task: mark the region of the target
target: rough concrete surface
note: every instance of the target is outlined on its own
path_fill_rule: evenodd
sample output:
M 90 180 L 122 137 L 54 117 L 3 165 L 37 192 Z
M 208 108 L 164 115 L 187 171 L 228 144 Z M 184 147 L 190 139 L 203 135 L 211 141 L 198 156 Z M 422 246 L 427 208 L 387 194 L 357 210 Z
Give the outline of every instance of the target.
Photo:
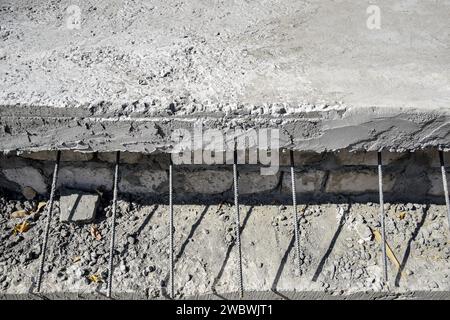
M 281 145 L 295 149 L 317 151 L 346 149 L 355 150 L 413 150 L 431 146 L 449 149 L 450 57 L 449 1 L 380 0 L 376 3 L 380 9 L 380 29 L 367 28 L 369 1 L 282 1 L 278 0 L 240 1 L 80 1 L 4 0 L 0 7 L 0 151 L 21 150 L 71 149 L 101 151 L 129 150 L 150 153 L 156 150 L 172 150 L 170 135 L 176 128 L 190 128 L 195 123 L 203 123 L 205 128 L 241 128 L 281 127 Z M 79 5 L 80 29 L 67 28 L 75 13 L 65 11 L 71 5 Z
M 323 203 L 300 207 L 301 275 L 295 271 L 292 206 L 279 205 L 242 205 L 241 233 L 245 298 L 253 299 L 274 298 L 321 298 L 342 299 L 381 298 L 388 299 L 435 298 L 450 299 L 448 229 L 445 206 L 408 203 L 386 204 L 387 241 L 399 261 L 400 269 L 389 261 L 389 279 L 387 283 L 382 280 L 381 248 L 371 232 L 380 228 L 378 206 L 371 203 L 343 203 L 339 205 Z M 20 218 L 11 218 L 11 213 L 16 209 L 33 207 L 36 202 L 9 200 L 1 199 L 0 247 L 3 253 L 0 257 L 0 294 L 5 298 L 32 298 L 47 297 L 62 298 L 89 297 L 104 298 L 106 286 L 104 282 L 96 284 L 88 279 L 91 274 L 106 279 L 110 224 L 108 218 L 112 212 L 110 202 L 103 200 L 93 225 L 62 224 L 58 219 L 59 205 L 57 201 L 51 226 L 49 250 L 41 296 L 32 294 L 32 280 L 37 274 L 39 246 L 35 239 L 42 234 L 47 213 Z M 176 298 L 237 298 L 237 263 L 233 206 L 226 202 L 206 206 L 202 205 L 179 204 L 175 205 L 175 286 Z M 144 201 L 120 201 L 118 205 L 117 237 L 114 265 L 113 298 L 167 298 L 169 250 L 168 206 L 159 204 L 148 204 Z M 31 230 L 19 235 L 11 235 L 12 227 L 23 220 L 30 221 Z M 102 239 L 95 239 L 90 232 L 95 225 Z

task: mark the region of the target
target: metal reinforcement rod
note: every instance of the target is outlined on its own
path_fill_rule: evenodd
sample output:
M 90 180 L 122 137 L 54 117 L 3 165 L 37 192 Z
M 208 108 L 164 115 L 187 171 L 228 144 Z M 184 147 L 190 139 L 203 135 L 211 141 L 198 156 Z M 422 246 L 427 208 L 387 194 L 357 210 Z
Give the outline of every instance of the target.
M 116 216 L 118 185 L 119 166 L 120 158 L 120 154 L 119 150 L 116 154 L 115 169 L 114 173 L 113 192 L 113 205 L 112 209 L 111 230 L 110 243 L 109 258 L 108 273 L 107 294 L 107 298 L 111 298 L 112 289 L 113 269 L 114 250 L 115 240 Z
M 292 198 L 294 227 L 295 237 L 295 245 L 296 255 L 297 261 L 298 275 L 301 275 L 301 267 L 300 246 L 299 233 L 298 216 L 297 212 L 296 189 L 295 177 L 294 164 L 294 159 L 293 152 L 294 151 L 290 150 L 290 164 L 291 180 Z
M 239 294 L 242 299 L 244 294 L 243 284 L 242 261 L 241 243 L 240 238 L 240 212 L 239 208 L 238 187 L 238 181 L 237 158 L 237 151 L 235 148 L 234 156 L 233 169 L 234 191 L 235 212 L 236 236 L 236 244 L 238 252 L 238 274 Z
M 443 183 L 443 187 L 446 205 L 447 209 L 448 225 L 449 231 L 450 229 L 450 203 L 449 196 L 448 183 L 446 175 L 444 160 L 444 153 L 443 151 L 439 151 L 440 164 L 441 168 L 442 177 Z
M 169 256 L 170 262 L 170 284 L 169 282 L 170 290 L 170 298 L 173 299 L 174 297 L 174 228 L 173 205 L 173 166 L 172 161 L 169 166 L 169 226 L 170 232 L 169 230 L 170 238 L 170 252 Z
M 380 215 L 381 219 L 382 239 L 382 245 L 383 265 L 383 269 L 384 279 L 387 283 L 388 279 L 387 266 L 386 243 L 385 221 L 384 202 L 383 193 L 382 160 L 382 156 L 381 152 L 378 152 L 378 173 L 379 191 L 379 195 Z
M 41 288 L 43 272 L 44 272 L 44 266 L 47 248 L 50 228 L 53 210 L 53 206 L 58 175 L 60 158 L 61 156 L 61 151 L 57 151 L 56 158 L 52 180 L 52 182 L 49 203 L 47 208 L 48 210 L 48 214 L 44 234 L 41 251 L 41 254 L 39 267 L 37 281 L 37 292 L 40 292 Z

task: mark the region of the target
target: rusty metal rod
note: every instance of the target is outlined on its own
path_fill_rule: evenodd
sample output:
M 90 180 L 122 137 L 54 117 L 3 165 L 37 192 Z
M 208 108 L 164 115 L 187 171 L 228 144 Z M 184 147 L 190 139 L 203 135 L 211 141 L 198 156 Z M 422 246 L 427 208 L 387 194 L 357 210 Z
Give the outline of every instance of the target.
M 233 170 L 234 190 L 235 214 L 236 236 L 236 242 L 238 257 L 238 275 L 239 293 L 241 298 L 243 298 L 244 291 L 243 286 L 242 258 L 241 244 L 240 237 L 240 214 L 239 205 L 238 190 L 239 192 L 238 185 L 238 181 L 237 158 L 237 151 L 235 151 L 234 156 Z
M 301 265 L 302 263 L 300 253 L 299 227 L 298 222 L 299 224 L 297 211 L 296 190 L 295 176 L 294 165 L 294 159 L 293 152 L 294 151 L 290 150 L 290 161 L 291 165 L 290 169 L 291 175 L 292 202 L 293 206 L 293 214 L 295 238 L 295 246 L 297 262 L 298 274 L 300 277 L 301 273 Z
M 114 250 L 115 240 L 116 218 L 118 187 L 119 163 L 120 161 L 120 153 L 121 152 L 117 151 L 116 156 L 115 169 L 114 173 L 113 196 L 113 205 L 112 210 L 111 229 L 110 247 L 109 254 L 109 264 L 107 290 L 107 297 L 110 298 L 112 291 L 113 267 Z
M 174 228 L 173 205 L 173 167 L 172 162 L 169 166 L 169 217 L 170 239 L 170 298 L 174 299 Z
M 387 283 L 388 279 L 387 266 L 386 243 L 385 219 L 384 205 L 383 190 L 382 167 L 382 156 L 381 152 L 378 152 L 378 169 L 379 191 L 379 199 L 381 223 L 382 237 L 382 243 L 383 265 L 383 269 L 384 279 Z
M 52 180 L 52 182 L 49 203 L 47 208 L 48 210 L 48 214 L 43 238 L 41 254 L 39 267 L 37 281 L 37 292 L 40 292 L 42 283 L 42 278 L 44 270 L 44 265 L 45 261 L 49 235 L 50 227 L 53 211 L 53 206 L 58 175 L 60 158 L 61 156 L 61 151 L 57 151 L 56 158 Z
M 443 183 L 443 187 L 445 199 L 447 209 L 448 225 L 449 230 L 450 228 L 450 203 L 449 196 L 448 183 L 446 175 L 444 160 L 444 153 L 443 151 L 439 151 L 440 164 L 441 168 L 442 177 Z

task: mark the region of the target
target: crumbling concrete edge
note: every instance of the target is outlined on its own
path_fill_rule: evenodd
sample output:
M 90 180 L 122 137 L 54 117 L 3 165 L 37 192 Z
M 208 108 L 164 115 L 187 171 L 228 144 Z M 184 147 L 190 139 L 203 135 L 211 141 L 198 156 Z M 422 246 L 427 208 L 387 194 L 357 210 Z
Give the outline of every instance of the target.
M 267 114 L 263 112 L 253 113 L 254 107 L 244 106 L 232 111 L 200 112 L 179 115 L 175 112 L 159 111 L 148 114 L 130 111 L 113 115 L 109 112 L 103 115 L 96 112 L 89 113 L 86 109 L 14 106 L 0 106 L 0 151 L 4 153 L 16 152 L 52 150 L 74 150 L 88 152 L 103 152 L 120 151 L 137 152 L 147 154 L 158 152 L 171 152 L 175 143 L 172 139 L 172 133 L 178 129 L 185 129 L 193 133 L 195 126 L 201 125 L 203 130 L 212 129 L 226 131 L 238 128 L 244 130 L 264 128 L 280 129 L 280 148 L 321 153 L 328 151 L 372 151 L 387 150 L 393 152 L 415 151 L 430 148 L 436 148 L 446 151 L 450 150 L 450 111 L 434 109 L 386 108 L 381 107 L 361 108 L 322 108 L 318 110 L 311 108 L 305 112 L 299 107 L 288 112 L 286 108 Z

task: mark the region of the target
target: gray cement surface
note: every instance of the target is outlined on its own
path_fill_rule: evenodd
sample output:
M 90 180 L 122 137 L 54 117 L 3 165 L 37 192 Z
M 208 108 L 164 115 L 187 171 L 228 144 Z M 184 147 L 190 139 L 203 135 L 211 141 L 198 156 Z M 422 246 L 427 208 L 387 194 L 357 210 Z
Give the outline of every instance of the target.
M 190 127 L 196 122 L 202 122 L 206 128 L 242 128 L 276 127 L 282 129 L 281 146 L 302 150 L 318 151 L 344 149 L 357 150 L 414 150 L 429 146 L 449 149 L 450 57 L 450 23 L 448 17 L 450 1 L 377 0 L 381 19 L 379 30 L 367 28 L 369 1 L 230 1 L 133 1 L 21 1 L 4 0 L 0 8 L 0 151 L 23 150 L 69 149 L 101 151 L 125 150 L 148 153 L 171 150 L 170 134 L 175 128 Z M 66 26 L 77 13 L 65 11 L 71 5 L 79 5 L 81 29 L 71 29 Z

